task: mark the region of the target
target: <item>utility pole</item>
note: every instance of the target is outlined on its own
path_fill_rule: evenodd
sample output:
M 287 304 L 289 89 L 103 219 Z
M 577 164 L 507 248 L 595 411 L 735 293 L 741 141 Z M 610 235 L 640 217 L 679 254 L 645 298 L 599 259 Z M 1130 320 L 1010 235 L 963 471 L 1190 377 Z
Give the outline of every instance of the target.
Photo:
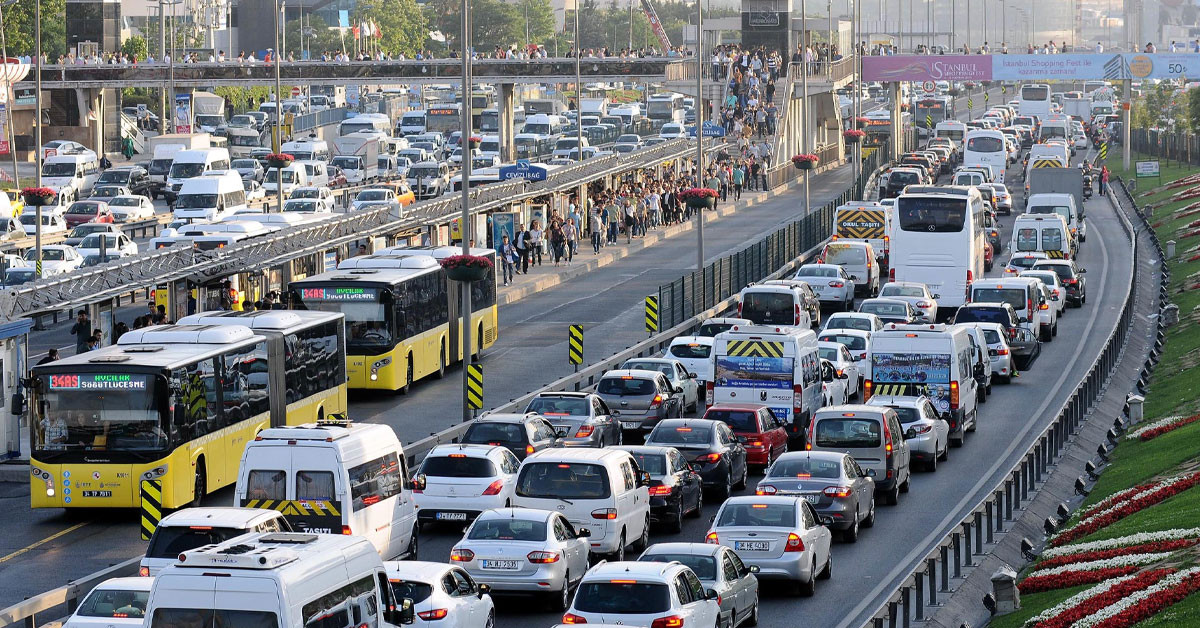
M 696 188 L 703 187 L 704 171 L 704 142 L 703 125 L 704 119 L 703 76 L 704 65 L 703 52 L 703 31 L 702 24 L 703 14 L 702 3 L 697 0 L 697 44 L 696 48 L 697 94 L 695 109 L 697 151 L 696 156 Z M 697 208 L 697 271 L 703 271 L 705 261 L 703 228 L 704 224 L 704 207 Z
M 4 84 L 6 106 L 5 110 L 7 117 L 5 123 L 9 145 L 9 153 L 12 160 L 14 189 L 20 190 L 17 158 L 15 152 L 15 130 L 13 122 L 14 110 L 14 93 L 12 87 L 12 79 L 7 70 L 7 50 L 6 37 L 4 32 L 3 11 L 3 6 L 13 4 L 17 0 L 10 0 L 0 4 L 0 50 L 0 54 L 5 60 L 5 86 Z
M 42 116 L 42 89 L 41 72 L 43 64 L 43 53 L 41 35 L 41 22 L 40 1 L 35 1 L 35 51 L 36 55 L 35 78 L 35 108 L 34 112 L 35 122 L 35 147 L 36 153 L 35 188 L 42 188 L 43 149 Z M 40 280 L 43 269 L 42 232 L 42 206 L 39 202 L 35 209 L 35 274 Z
M 463 156 L 461 174 L 462 187 L 460 226 L 459 230 L 463 255 L 470 255 L 472 234 L 470 215 L 470 178 L 472 162 L 470 154 L 471 112 L 471 40 L 470 29 L 469 0 L 462 0 L 461 9 L 461 38 L 462 72 L 461 87 L 462 95 L 460 108 L 461 118 L 460 146 Z M 472 287 L 466 282 L 458 282 L 461 295 L 461 317 L 463 368 L 463 393 L 462 400 L 463 422 L 471 420 L 473 414 L 469 404 L 466 392 L 469 387 L 472 358 Z

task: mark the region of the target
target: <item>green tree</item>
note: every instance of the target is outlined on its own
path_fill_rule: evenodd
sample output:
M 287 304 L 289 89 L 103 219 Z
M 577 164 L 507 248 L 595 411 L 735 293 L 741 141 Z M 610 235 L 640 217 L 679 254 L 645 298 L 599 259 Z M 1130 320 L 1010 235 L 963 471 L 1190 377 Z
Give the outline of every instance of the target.
M 197 29 L 180 19 L 173 28 L 175 49 L 180 57 L 184 49 L 200 47 L 204 41 L 203 34 Z M 156 59 L 164 58 L 162 52 L 159 48 L 159 23 L 157 17 L 151 17 L 141 28 L 141 33 L 149 51 L 153 52 Z M 168 12 L 167 19 L 167 36 L 164 41 L 168 52 L 171 48 L 171 33 L 170 16 Z
M 35 55 L 35 10 L 33 2 L 19 2 L 3 8 L 4 28 L 9 55 Z M 67 52 L 65 29 L 65 0 L 41 0 L 41 31 L 43 52 L 53 60 Z
M 525 5 L 521 3 L 509 4 L 500 0 L 470 0 L 472 47 L 482 53 L 491 53 L 495 46 L 507 47 L 525 42 Z M 457 0 L 434 0 L 429 3 L 432 26 L 446 36 L 451 50 L 461 48 L 460 40 L 461 26 L 461 2 Z M 533 41 L 533 23 L 535 16 L 537 0 L 528 0 L 530 12 L 530 37 Z M 550 31 L 543 36 L 552 36 L 552 26 Z M 544 21 L 544 16 L 538 16 L 538 21 Z M 550 18 L 552 24 L 552 12 Z
M 304 25 L 308 33 L 303 36 L 303 49 L 309 50 L 312 58 L 319 58 L 323 52 L 331 50 L 341 50 L 342 45 L 340 34 L 335 30 L 331 30 L 323 18 L 316 14 L 304 16 Z M 301 35 L 300 20 L 290 20 L 285 26 L 285 51 L 295 51 L 298 58 L 301 48 Z
M 121 50 L 127 56 L 141 60 L 147 59 L 148 54 L 147 43 L 144 37 L 139 35 L 135 35 L 128 38 L 122 43 Z
M 380 28 L 381 36 L 379 43 L 382 50 L 393 55 L 402 53 L 411 57 L 423 48 L 428 37 L 429 23 L 421 9 L 414 0 L 358 0 L 353 16 L 354 23 L 360 23 L 372 19 Z
M 1190 127 L 1193 131 L 1200 130 L 1200 88 L 1193 88 L 1187 91 L 1187 116 Z

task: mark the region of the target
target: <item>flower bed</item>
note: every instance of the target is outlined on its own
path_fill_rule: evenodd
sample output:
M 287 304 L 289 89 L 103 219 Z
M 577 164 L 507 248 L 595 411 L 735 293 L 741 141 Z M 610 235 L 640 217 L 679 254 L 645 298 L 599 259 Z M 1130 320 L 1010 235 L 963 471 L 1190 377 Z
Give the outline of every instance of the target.
M 1162 541 L 1168 541 L 1182 539 L 1200 539 L 1200 528 L 1184 528 L 1153 532 L 1139 533 L 1122 537 L 1045 549 L 1041 555 L 1042 560 L 1076 553 L 1100 551 L 1122 547 Z
M 1154 484 L 1142 491 L 1114 504 L 1110 507 L 1081 520 L 1075 525 L 1063 530 L 1049 540 L 1048 545 L 1055 547 L 1063 545 L 1094 532 L 1126 517 L 1165 500 L 1200 483 L 1200 471 L 1173 477 Z
M 1142 427 L 1129 433 L 1126 438 L 1131 440 L 1148 441 L 1161 435 L 1180 428 L 1195 422 L 1200 421 L 1200 414 L 1196 414 L 1188 417 L 1180 416 L 1171 416 Z
M 1100 582 L 1108 579 L 1132 574 L 1139 570 L 1140 566 L 1160 561 L 1170 556 L 1171 552 L 1152 553 L 1121 556 L 1100 560 L 1065 565 L 1036 571 L 1018 584 L 1021 593 L 1031 593 L 1071 587 Z
M 1135 624 L 1182 600 L 1192 593 L 1200 589 L 1200 568 L 1190 568 L 1167 576 L 1150 586 L 1125 597 L 1114 603 L 1097 611 L 1073 624 L 1072 628 L 1124 628 Z
M 1146 571 L 1106 581 L 1077 594 L 1027 620 L 1024 624 L 1024 628 L 1068 628 L 1075 622 L 1122 599 L 1128 595 L 1143 589 L 1175 571 L 1170 569 Z
M 1125 489 L 1113 494 L 1098 502 L 1081 510 L 1080 515 L 1080 520 L 1088 518 L 1096 513 L 1106 509 L 1119 502 L 1124 501 L 1130 497 L 1148 489 L 1157 486 L 1160 482 L 1152 482 Z
M 1150 542 L 1108 549 L 1077 552 L 1051 557 L 1041 561 L 1035 566 L 1035 570 L 1047 569 L 1064 565 L 1108 559 L 1126 555 L 1177 551 L 1200 543 L 1200 539 L 1177 539 Z M 1066 546 L 1062 549 L 1071 549 L 1073 546 Z

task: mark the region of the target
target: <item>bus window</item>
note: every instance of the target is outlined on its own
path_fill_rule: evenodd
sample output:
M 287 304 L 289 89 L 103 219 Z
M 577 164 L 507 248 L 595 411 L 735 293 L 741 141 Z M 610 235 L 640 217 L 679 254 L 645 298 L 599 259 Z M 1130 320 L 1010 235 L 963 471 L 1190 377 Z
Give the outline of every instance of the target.
M 1005 150 L 1003 141 L 1001 138 L 990 136 L 975 136 L 968 139 L 967 144 L 967 150 L 974 152 L 999 152 Z
M 1042 246 L 1043 250 L 1048 251 L 1063 250 L 1063 241 L 1061 229 L 1051 228 L 1041 230 Z
M 898 203 L 898 215 L 902 231 L 911 231 L 932 233 L 962 232 L 966 217 L 966 203 L 961 199 L 934 199 L 930 198 L 906 199 L 902 197 Z
M 1033 251 L 1037 250 L 1037 228 L 1023 228 L 1018 230 L 1017 235 L 1017 251 Z

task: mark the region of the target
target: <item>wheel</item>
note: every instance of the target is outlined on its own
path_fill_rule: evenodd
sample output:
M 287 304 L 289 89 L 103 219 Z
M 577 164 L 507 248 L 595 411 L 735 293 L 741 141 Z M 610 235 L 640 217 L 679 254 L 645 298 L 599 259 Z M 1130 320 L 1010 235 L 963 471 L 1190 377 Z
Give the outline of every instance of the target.
M 206 480 L 206 471 L 204 465 L 203 459 L 198 461 L 194 480 L 194 494 L 192 503 L 192 507 L 201 507 L 201 502 L 207 491 Z
M 570 595 L 570 580 L 569 571 L 565 575 L 561 590 L 553 594 L 550 600 L 550 609 L 555 612 L 564 612 L 569 609 L 571 600 Z
M 697 495 L 697 499 L 695 509 L 688 515 L 693 518 L 698 518 L 702 515 L 703 507 L 703 491 L 699 490 Z
M 937 444 L 935 440 L 935 454 L 930 460 L 925 463 L 925 470 L 932 473 L 937 471 L 937 464 L 938 460 L 937 449 Z
M 948 460 L 949 447 L 948 443 L 943 449 L 941 453 L 937 455 L 937 458 L 942 461 Z
M 439 359 L 439 366 L 436 375 L 436 379 L 442 379 L 445 377 L 446 365 L 446 352 L 444 343 L 443 343 L 440 350 Z
M 722 501 L 729 498 L 733 491 L 732 484 L 732 471 L 730 468 L 726 474 L 724 483 L 720 488 L 719 486 L 717 493 L 721 500 Z
M 832 575 L 833 560 L 832 555 L 831 551 L 825 566 L 822 571 L 818 574 L 817 578 L 823 580 L 827 580 L 831 579 Z
M 908 493 L 910 489 L 911 477 L 911 472 L 906 478 L 904 482 L 899 485 L 899 491 L 902 493 Z
M 683 510 L 682 497 L 681 497 L 675 509 L 673 520 L 669 526 L 668 530 L 673 533 L 678 534 L 682 532 L 684 514 Z
M 814 558 L 813 563 L 810 568 L 810 578 L 806 581 L 801 580 L 798 584 L 798 591 L 801 597 L 812 597 L 815 593 L 817 574 Z
M 875 500 L 873 495 L 870 502 L 869 509 L 866 517 L 862 521 L 861 527 L 866 528 L 873 528 L 875 521 Z
M 953 447 L 962 447 L 965 440 L 961 437 L 957 438 L 950 438 L 950 445 Z
M 885 504 L 894 506 L 898 504 L 899 500 L 899 493 L 900 493 L 898 485 L 892 487 L 892 489 L 885 494 Z
M 1052 335 L 1049 329 L 1043 326 L 1039 330 L 1039 340 L 1042 342 L 1050 342 Z
M 748 468 L 748 464 L 744 463 L 742 472 L 739 480 L 734 486 L 735 489 L 740 490 L 745 489 L 747 485 Z
M 624 561 L 626 552 L 626 534 L 623 529 L 620 535 L 618 548 L 614 552 L 610 554 L 610 558 L 614 561 Z
M 633 549 L 640 552 L 649 547 L 650 529 L 650 521 L 648 515 L 644 521 L 643 531 L 640 536 L 634 544 Z
M 1052 328 L 1051 336 L 1057 336 L 1058 332 L 1058 323 L 1056 322 Z
M 753 627 L 758 625 L 759 621 L 759 602 L 756 596 L 750 613 L 745 620 L 745 625 Z
M 843 311 L 848 312 L 853 311 L 854 305 L 854 298 L 853 293 L 851 293 L 845 303 L 843 307 Z
M 1010 375 L 1002 375 L 1000 381 L 1004 384 L 1011 384 L 1012 376 Z
M 844 542 L 849 543 L 854 543 L 858 541 L 859 529 L 860 524 L 858 518 L 858 514 L 856 511 L 854 521 L 852 522 L 851 527 L 843 531 L 841 535 Z
M 485 628 L 494 628 L 495 622 L 494 612 L 491 613 L 490 612 L 485 625 Z
M 419 549 L 419 528 L 415 525 L 411 532 L 410 542 L 405 552 L 405 560 L 417 560 Z
M 407 365 L 406 370 L 406 377 L 404 386 L 398 390 L 399 394 L 404 395 L 408 395 L 411 391 L 413 380 L 413 363 L 412 356 L 408 355 L 406 358 Z

